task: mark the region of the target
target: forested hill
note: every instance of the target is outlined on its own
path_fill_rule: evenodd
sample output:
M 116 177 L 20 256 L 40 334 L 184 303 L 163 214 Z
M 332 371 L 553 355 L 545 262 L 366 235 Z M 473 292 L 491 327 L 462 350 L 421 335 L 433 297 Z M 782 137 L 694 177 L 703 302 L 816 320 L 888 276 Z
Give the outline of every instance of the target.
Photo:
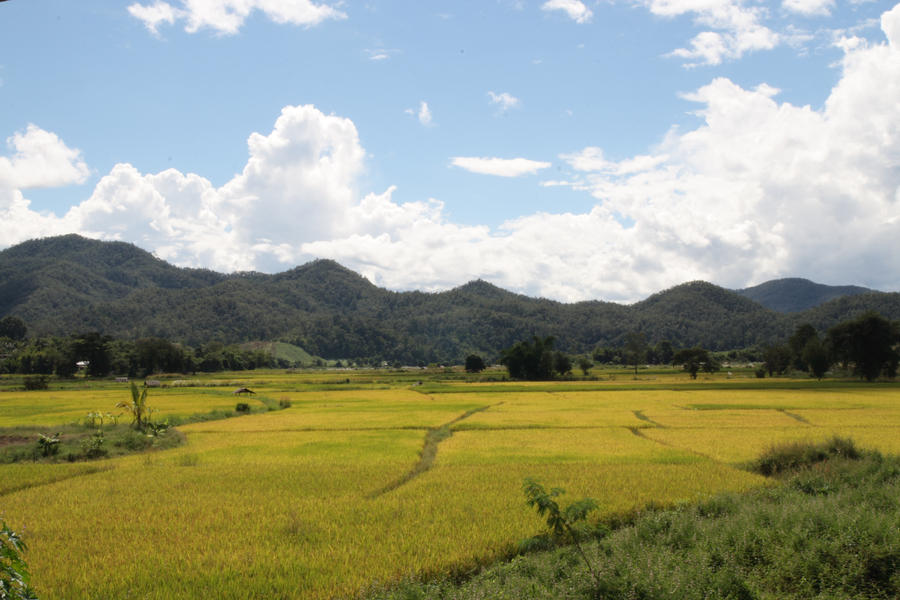
M 831 300 L 843 297 L 871 293 L 875 291 L 864 287 L 856 286 L 832 286 L 816 283 L 802 278 L 786 278 L 766 282 L 752 287 L 736 290 L 738 294 L 755 301 L 773 310 L 780 312 L 797 312 L 814 308 Z
M 284 340 L 301 346 L 310 353 L 329 358 L 372 358 L 432 361 L 458 360 L 471 351 L 492 357 L 518 340 L 534 335 L 556 335 L 559 348 L 569 352 L 587 352 L 599 345 L 619 346 L 630 331 L 643 331 L 651 344 L 667 339 L 677 346 L 702 345 L 711 349 L 728 349 L 784 340 L 798 323 L 809 321 L 821 330 L 872 307 L 890 319 L 900 319 L 900 295 L 873 293 L 835 299 L 808 311 L 780 314 L 735 292 L 704 282 L 691 282 L 663 291 L 631 306 L 595 301 L 568 304 L 518 295 L 479 280 L 442 293 L 390 292 L 332 261 L 320 260 L 274 275 L 247 273 L 225 275 L 209 271 L 177 268 L 129 244 L 89 240 L 73 235 L 27 242 L 0 252 L 0 316 L 13 315 L 25 320 L 31 336 L 97 331 L 116 337 L 132 338 L 154 336 L 196 345 L 212 341 Z

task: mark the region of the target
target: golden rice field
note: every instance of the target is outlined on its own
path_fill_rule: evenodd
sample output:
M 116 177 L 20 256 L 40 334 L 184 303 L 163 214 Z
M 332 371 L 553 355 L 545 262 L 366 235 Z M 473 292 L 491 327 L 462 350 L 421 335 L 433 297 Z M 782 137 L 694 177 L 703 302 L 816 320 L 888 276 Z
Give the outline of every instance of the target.
M 42 598 L 351 598 L 375 583 L 469 567 L 507 554 L 519 540 L 540 531 L 541 521 L 526 507 L 520 487 L 525 476 L 568 490 L 566 498 L 594 497 L 607 514 L 650 504 L 688 501 L 722 491 L 765 485 L 765 480 L 738 468 L 768 446 L 781 441 L 851 436 L 862 446 L 900 453 L 900 386 L 710 378 L 689 383 L 683 374 L 662 375 L 636 382 L 621 375 L 614 381 L 541 384 L 418 382 L 408 376 L 265 373 L 233 374 L 220 381 L 200 378 L 150 392 L 150 401 L 162 418 L 231 409 L 236 401 L 229 383 L 249 384 L 260 394 L 245 401 L 262 406 L 261 396 L 292 401 L 287 409 L 182 426 L 187 441 L 179 448 L 92 462 L 0 465 L 0 516 L 25 535 L 34 585 Z M 55 425 L 80 420 L 89 411 L 110 410 L 129 393 L 125 384 L 104 383 L 43 392 L 0 392 L 0 428 L 26 424 Z M 440 443 L 433 467 L 393 488 L 416 463 L 428 430 L 443 426 L 453 433 Z

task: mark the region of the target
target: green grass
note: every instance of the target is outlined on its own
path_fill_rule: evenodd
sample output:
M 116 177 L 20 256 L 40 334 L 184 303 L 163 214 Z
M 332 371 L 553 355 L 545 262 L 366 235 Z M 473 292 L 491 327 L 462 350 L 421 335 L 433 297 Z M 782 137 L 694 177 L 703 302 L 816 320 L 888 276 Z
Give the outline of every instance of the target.
M 73 462 L 116 457 L 152 449 L 162 450 L 175 447 L 181 444 L 184 438 L 174 429 L 153 438 L 133 429 L 127 424 L 107 425 L 103 427 L 103 440 L 98 452 L 92 455 L 88 452 L 87 445 L 98 428 L 75 423 L 42 428 L 25 426 L 0 429 L 0 464 L 24 462 L 54 463 L 61 462 Z M 54 437 L 59 440 L 55 454 L 43 456 L 37 440 L 41 434 L 48 437 Z

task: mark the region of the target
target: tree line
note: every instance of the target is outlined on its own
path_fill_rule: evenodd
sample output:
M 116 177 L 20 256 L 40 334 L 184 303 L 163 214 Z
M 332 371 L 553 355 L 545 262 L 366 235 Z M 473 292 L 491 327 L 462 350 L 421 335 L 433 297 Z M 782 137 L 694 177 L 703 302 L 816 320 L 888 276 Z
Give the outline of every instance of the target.
M 758 377 L 781 375 L 791 370 L 803 371 L 820 380 L 835 365 L 867 381 L 872 381 L 880 377 L 895 378 L 900 362 L 900 323 L 889 320 L 870 310 L 856 318 L 832 326 L 821 338 L 816 328 L 806 322 L 798 326 L 786 342 L 726 353 L 726 358 L 747 360 L 761 364 L 756 373 Z M 712 373 L 722 368 L 720 358 L 710 351 L 699 346 L 676 349 L 671 342 L 664 340 L 655 345 L 650 345 L 641 331 L 627 334 L 624 344 L 618 347 L 597 347 L 592 354 L 594 363 L 627 365 L 633 367 L 636 375 L 639 365 L 648 364 L 681 366 L 694 379 L 700 371 Z M 507 367 L 511 378 L 528 380 L 545 380 L 569 374 L 573 366 L 572 358 L 554 349 L 555 337 L 532 336 L 530 340 L 520 341 L 500 352 L 500 363 Z M 582 355 L 576 360 L 585 374 L 593 363 Z M 469 367 L 482 359 L 476 355 L 470 355 L 466 360 L 466 371 L 481 370 Z
M 0 373 L 37 374 L 71 377 L 82 369 L 87 376 L 98 377 L 113 375 L 140 377 L 159 372 L 176 373 L 211 372 L 226 370 L 244 370 L 260 368 L 286 368 L 294 365 L 263 350 L 243 348 L 237 345 L 226 345 L 220 342 L 211 342 L 195 347 L 191 347 L 159 338 L 143 338 L 135 340 L 117 340 L 97 332 L 90 332 L 66 337 L 45 337 L 26 340 L 0 336 Z

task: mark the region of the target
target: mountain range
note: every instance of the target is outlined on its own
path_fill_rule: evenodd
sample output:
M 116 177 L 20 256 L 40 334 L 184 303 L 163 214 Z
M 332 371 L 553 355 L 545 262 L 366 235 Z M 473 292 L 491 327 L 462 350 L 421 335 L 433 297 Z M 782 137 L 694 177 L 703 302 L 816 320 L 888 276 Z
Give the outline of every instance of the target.
M 828 286 L 801 279 L 779 279 L 741 290 L 730 290 L 700 280 L 679 285 L 630 305 L 598 301 L 566 303 L 514 294 L 480 279 L 441 293 L 397 292 L 379 288 L 360 275 L 330 260 L 317 260 L 278 274 L 246 273 L 222 274 L 207 270 L 176 267 L 129 243 L 90 240 L 75 234 L 29 241 L 0 251 L 0 316 L 13 315 L 26 321 L 30 336 L 61 335 L 95 330 L 121 339 L 154 336 L 195 345 L 216 341 L 232 343 L 256 340 L 277 340 L 293 343 L 316 355 L 328 358 L 373 358 L 432 362 L 458 359 L 471 352 L 490 356 L 530 335 L 555 335 L 559 348 L 572 353 L 588 352 L 597 346 L 619 346 L 630 331 L 643 331 L 651 344 L 667 339 L 677 346 L 701 345 L 716 351 L 784 341 L 798 324 L 810 322 L 820 331 L 870 309 L 890 319 L 900 319 L 900 295 L 853 286 Z

